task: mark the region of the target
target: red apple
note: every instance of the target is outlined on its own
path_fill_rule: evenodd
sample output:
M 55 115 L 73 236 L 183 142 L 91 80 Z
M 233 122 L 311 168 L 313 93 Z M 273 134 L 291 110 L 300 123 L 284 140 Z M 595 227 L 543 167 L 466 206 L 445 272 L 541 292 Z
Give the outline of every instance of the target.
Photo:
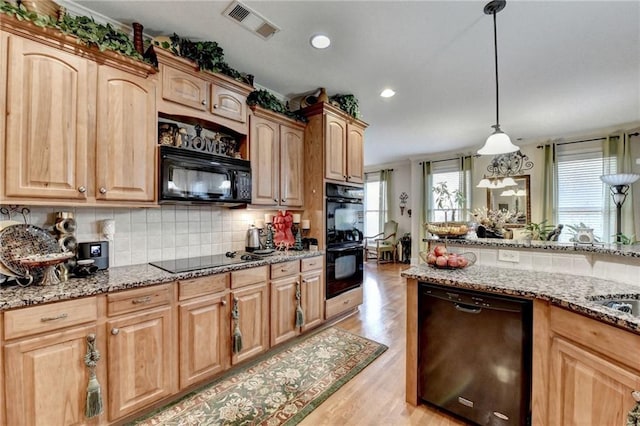
M 436 261 L 436 265 L 442 267 L 446 267 L 448 263 L 448 257 L 445 255 L 441 255 L 443 256 L 437 256 Z
M 449 257 L 448 255 L 448 259 L 447 263 L 449 267 L 457 268 L 458 266 L 458 258 L 459 257 L 450 255 Z
M 441 245 L 438 245 L 434 247 L 433 252 L 434 252 L 436 256 L 442 256 L 446 254 L 447 254 L 447 250 L 445 246 Z
M 436 262 L 436 256 L 435 254 L 430 252 L 430 253 L 427 254 L 427 263 L 430 264 L 435 264 Z
M 467 266 L 468 265 L 468 261 L 465 257 L 461 256 L 457 258 L 458 262 L 458 267 L 463 268 Z

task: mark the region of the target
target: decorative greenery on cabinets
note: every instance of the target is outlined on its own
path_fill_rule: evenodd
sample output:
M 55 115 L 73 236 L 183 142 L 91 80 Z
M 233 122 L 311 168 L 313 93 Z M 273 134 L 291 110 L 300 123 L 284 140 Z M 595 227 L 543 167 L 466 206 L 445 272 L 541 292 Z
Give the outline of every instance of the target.
M 172 51 L 174 55 L 186 58 L 195 62 L 201 70 L 224 74 L 236 80 L 244 82 L 253 86 L 253 76 L 249 74 L 239 72 L 228 65 L 224 60 L 224 50 L 214 41 L 202 41 L 194 42 L 186 38 L 182 38 L 175 33 L 168 39 L 171 41 L 154 41 L 154 44 L 160 47 Z
M 56 29 L 62 32 L 76 37 L 81 41 L 88 46 L 94 46 L 103 51 L 110 50 L 138 60 L 143 60 L 143 57 L 137 52 L 133 43 L 128 35 L 108 24 L 104 25 L 96 22 L 91 18 L 84 16 L 71 16 L 66 14 L 59 19 L 46 15 L 39 14 L 36 12 L 27 10 L 23 4 L 17 6 L 5 1 L 0 1 L 0 13 L 14 17 L 20 21 L 28 21 L 39 27 Z
M 249 94 L 247 98 L 247 103 L 249 106 L 253 106 L 257 105 L 268 110 L 285 115 L 298 121 L 305 122 L 308 120 L 298 111 L 290 111 L 287 105 L 284 104 L 269 91 L 260 89 L 261 90 L 256 90 Z
M 350 94 L 337 94 L 329 97 L 329 102 L 337 106 L 342 110 L 354 118 L 359 119 L 361 115 L 359 108 L 359 101 L 354 95 Z

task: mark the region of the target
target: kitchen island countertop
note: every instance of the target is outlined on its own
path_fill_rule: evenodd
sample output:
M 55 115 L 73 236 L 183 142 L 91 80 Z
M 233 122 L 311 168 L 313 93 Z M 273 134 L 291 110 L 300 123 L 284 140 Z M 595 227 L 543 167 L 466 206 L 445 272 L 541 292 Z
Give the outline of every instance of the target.
M 95 275 L 84 278 L 73 278 L 59 284 L 47 286 L 31 285 L 27 287 L 21 287 L 14 284 L 0 286 L 0 311 L 27 306 L 82 297 L 159 284 L 256 267 L 266 265 L 322 255 L 321 251 L 291 251 L 277 253 L 259 260 L 254 260 L 223 266 L 173 274 L 148 264 L 144 264 L 116 267 L 106 270 L 98 271 Z
M 495 293 L 550 301 L 551 303 L 640 334 L 640 318 L 599 304 L 595 300 L 609 299 L 640 298 L 640 286 L 592 277 L 564 274 L 474 265 L 458 270 L 439 269 L 424 265 L 410 267 L 400 273 L 403 277 L 425 282 L 460 288 L 464 288 Z

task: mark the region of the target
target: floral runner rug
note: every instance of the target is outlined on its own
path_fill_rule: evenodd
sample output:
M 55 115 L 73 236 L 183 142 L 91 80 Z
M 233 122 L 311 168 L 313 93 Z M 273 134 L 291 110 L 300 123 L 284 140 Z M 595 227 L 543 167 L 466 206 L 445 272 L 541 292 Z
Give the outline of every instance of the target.
M 229 372 L 212 383 L 186 396 L 177 402 L 132 423 L 139 426 L 164 425 L 265 425 L 269 426 L 297 424 L 332 394 L 388 349 L 386 346 L 335 327 L 331 327 L 285 345 L 248 364 Z

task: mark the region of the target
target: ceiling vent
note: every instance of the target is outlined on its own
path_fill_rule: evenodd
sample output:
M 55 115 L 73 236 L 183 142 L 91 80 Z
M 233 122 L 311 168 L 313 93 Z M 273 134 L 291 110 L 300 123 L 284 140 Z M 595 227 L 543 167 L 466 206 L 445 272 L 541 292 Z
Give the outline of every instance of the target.
M 259 14 L 247 6 L 237 1 L 233 1 L 225 10 L 223 14 L 230 19 L 257 35 L 264 39 L 268 39 L 280 30 L 277 26 L 267 20 Z

